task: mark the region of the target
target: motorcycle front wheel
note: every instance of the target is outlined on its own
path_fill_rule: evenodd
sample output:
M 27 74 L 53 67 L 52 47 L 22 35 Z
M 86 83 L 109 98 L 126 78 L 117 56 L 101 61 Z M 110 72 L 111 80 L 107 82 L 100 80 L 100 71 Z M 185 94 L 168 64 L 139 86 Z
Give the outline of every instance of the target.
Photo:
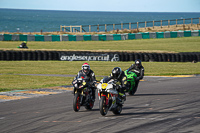
M 105 116 L 107 114 L 108 110 L 108 106 L 106 104 L 106 97 L 104 96 L 102 96 L 100 100 L 99 105 L 101 115 Z
M 74 96 L 73 103 L 73 108 L 75 112 L 78 112 L 80 109 L 80 96 L 77 92 Z

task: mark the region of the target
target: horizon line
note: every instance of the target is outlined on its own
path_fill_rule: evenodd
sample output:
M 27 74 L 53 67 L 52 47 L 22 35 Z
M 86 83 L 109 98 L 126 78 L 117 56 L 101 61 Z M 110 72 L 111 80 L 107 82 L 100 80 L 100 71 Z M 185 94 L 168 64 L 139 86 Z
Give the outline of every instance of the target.
M 90 10 L 92 11 L 88 10 L 65 10 L 51 9 L 31 9 L 17 8 L 0 8 L 1 9 L 7 9 L 22 10 L 35 10 L 50 11 L 70 11 L 85 12 L 134 12 L 149 13 L 200 13 L 200 12 L 191 11 L 187 12 L 177 11 L 96 11 Z

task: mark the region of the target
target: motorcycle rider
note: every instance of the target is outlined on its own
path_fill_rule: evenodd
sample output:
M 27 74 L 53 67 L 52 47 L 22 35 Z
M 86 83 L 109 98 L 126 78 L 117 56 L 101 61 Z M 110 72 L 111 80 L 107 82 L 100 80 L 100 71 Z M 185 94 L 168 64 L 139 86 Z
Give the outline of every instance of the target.
M 138 86 L 140 80 L 143 79 L 144 73 L 144 66 L 143 68 L 142 63 L 140 59 L 136 59 L 135 62 L 135 64 L 133 64 L 129 67 L 128 71 L 134 71 L 132 72 L 136 73 L 137 76 L 135 80 L 135 86 L 134 86 L 136 90 Z
M 95 92 L 96 88 L 95 83 L 96 85 L 96 80 L 94 72 L 90 69 L 90 65 L 88 63 L 84 63 L 82 66 L 82 70 L 79 71 L 77 75 L 72 82 L 72 83 L 74 87 L 73 94 L 75 94 L 75 91 L 77 88 L 78 87 L 76 81 L 77 77 L 79 77 L 79 75 L 83 75 L 88 77 L 89 79 L 89 81 L 91 85 L 93 99 L 95 102 Z
M 21 45 L 17 47 L 20 48 L 27 48 L 28 50 L 27 43 L 28 42 L 24 41 L 20 44 Z
M 124 72 L 125 71 L 122 71 L 120 67 L 116 67 L 114 68 L 113 68 L 112 72 L 109 76 L 108 78 L 116 80 L 119 82 L 120 82 L 121 87 L 117 89 L 119 93 L 119 95 L 121 98 L 121 99 L 125 101 L 126 99 L 125 91 L 127 90 L 127 78 Z

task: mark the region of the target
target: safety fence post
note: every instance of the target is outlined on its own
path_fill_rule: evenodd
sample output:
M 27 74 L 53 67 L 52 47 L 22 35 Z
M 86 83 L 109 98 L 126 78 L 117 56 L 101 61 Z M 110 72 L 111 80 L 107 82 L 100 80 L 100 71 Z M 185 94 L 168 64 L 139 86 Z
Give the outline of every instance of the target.
M 153 22 L 153 30 L 154 28 L 154 20 Z
M 146 28 L 146 20 L 145 22 L 145 30 Z
M 170 26 L 170 20 L 168 20 L 168 29 Z
M 115 24 L 113 24 L 113 32 L 115 29 Z

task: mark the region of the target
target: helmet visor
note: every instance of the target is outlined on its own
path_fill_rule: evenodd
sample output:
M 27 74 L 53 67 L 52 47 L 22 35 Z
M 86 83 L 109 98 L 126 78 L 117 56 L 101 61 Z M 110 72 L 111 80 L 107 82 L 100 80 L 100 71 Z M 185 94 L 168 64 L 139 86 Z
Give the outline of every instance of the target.
M 89 71 L 89 66 L 83 66 L 83 72 L 88 73 Z
M 138 68 L 140 66 L 140 62 L 139 61 L 135 61 L 137 62 L 135 63 Z

